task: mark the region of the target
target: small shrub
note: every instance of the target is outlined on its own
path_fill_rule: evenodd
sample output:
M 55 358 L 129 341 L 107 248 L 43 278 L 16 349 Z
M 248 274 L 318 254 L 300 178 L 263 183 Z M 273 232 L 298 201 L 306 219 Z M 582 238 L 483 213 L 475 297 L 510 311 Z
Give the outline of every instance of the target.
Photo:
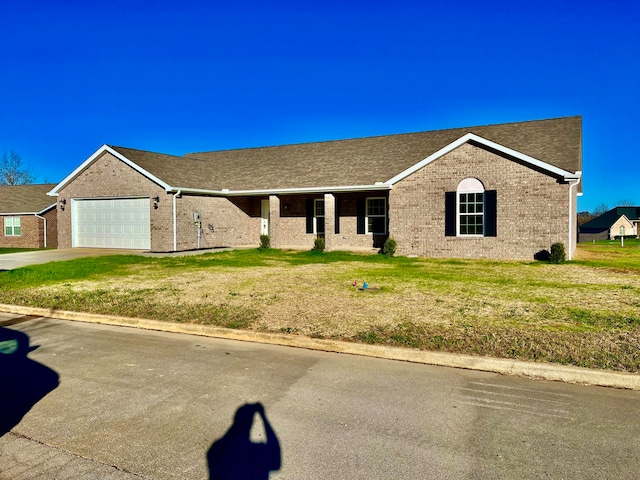
M 258 247 L 262 249 L 266 249 L 270 248 L 270 239 L 269 235 L 263 235 L 260 235 L 260 247 Z
M 552 243 L 548 262 L 553 263 L 557 264 L 565 262 L 566 258 L 565 249 L 563 243 Z
M 535 260 L 548 262 L 550 257 L 550 253 L 548 250 L 545 249 L 541 250 L 534 255 Z
M 391 256 L 395 255 L 397 244 L 397 242 L 392 237 L 388 237 L 386 241 L 385 241 L 382 249 L 382 253 L 385 255 Z
M 319 252 L 323 252 L 325 248 L 325 242 L 324 238 L 318 237 L 317 237 L 314 242 L 314 246 L 311 251 Z

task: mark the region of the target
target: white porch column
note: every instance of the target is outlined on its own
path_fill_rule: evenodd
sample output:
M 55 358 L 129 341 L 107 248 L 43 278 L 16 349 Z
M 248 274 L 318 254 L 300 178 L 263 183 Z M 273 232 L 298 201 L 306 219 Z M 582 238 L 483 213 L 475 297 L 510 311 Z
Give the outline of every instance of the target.
M 325 251 L 333 251 L 336 247 L 335 222 L 335 196 L 330 193 L 325 193 L 324 198 L 325 220 Z
M 284 239 L 282 238 L 280 224 L 280 198 L 275 195 L 269 195 L 269 228 L 270 246 L 274 248 L 278 248 L 283 245 Z

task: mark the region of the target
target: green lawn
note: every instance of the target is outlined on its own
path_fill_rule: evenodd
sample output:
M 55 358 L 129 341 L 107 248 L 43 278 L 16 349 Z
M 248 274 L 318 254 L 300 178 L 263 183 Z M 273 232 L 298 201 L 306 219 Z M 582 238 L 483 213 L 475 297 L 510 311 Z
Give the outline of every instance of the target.
M 39 250 L 41 249 L 27 248 L 8 248 L 0 247 L 0 255 L 5 254 L 15 253 L 31 251 Z
M 622 249 L 615 243 L 581 244 L 574 261 L 556 265 L 539 262 L 437 259 L 424 259 L 370 255 L 262 250 L 246 250 L 182 257 L 155 258 L 128 256 L 85 258 L 0 272 L 0 302 L 148 318 L 166 321 L 207 324 L 269 332 L 282 332 L 323 338 L 549 362 L 628 371 L 640 371 L 640 248 L 628 241 Z M 372 288 L 365 291 L 359 289 L 365 280 Z

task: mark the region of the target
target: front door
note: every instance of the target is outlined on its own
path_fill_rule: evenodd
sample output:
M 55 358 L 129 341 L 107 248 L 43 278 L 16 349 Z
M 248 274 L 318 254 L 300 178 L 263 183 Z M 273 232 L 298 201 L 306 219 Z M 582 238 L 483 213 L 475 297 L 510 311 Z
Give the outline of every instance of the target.
M 261 235 L 269 235 L 269 212 L 270 214 L 269 200 L 261 200 Z

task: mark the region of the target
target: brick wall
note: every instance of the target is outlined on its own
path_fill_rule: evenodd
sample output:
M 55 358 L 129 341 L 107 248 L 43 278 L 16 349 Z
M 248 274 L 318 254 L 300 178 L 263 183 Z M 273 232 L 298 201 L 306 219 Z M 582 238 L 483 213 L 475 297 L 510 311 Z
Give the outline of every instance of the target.
M 312 249 L 317 234 L 306 234 L 306 206 L 307 200 L 314 199 L 323 199 L 324 195 L 289 195 L 291 196 L 270 197 L 270 234 L 271 246 L 275 248 L 295 248 Z
M 221 197 L 210 197 L 185 195 L 177 199 L 177 226 L 178 250 L 188 250 L 198 248 L 198 231 L 193 218 L 194 211 L 200 213 L 202 225 L 200 236 L 200 248 L 212 248 L 230 246 L 237 246 L 258 245 L 260 233 L 260 199 L 247 197 L 235 199 L 229 199 Z
M 0 217 L 0 225 L 2 229 L 0 236 L 0 247 L 11 248 L 41 248 L 44 246 L 43 241 L 44 231 L 43 220 L 31 215 L 26 216 L 19 216 L 20 220 L 20 230 L 21 232 L 19 236 L 5 236 L 4 221 L 5 217 Z
M 151 201 L 150 215 L 151 251 L 164 252 L 174 250 L 174 224 L 173 211 L 174 193 L 168 193 L 161 187 L 109 153 L 105 153 L 95 161 L 80 175 L 59 192 L 58 202 L 64 199 L 66 203 L 64 211 L 58 210 L 58 243 L 61 249 L 72 247 L 71 216 L 72 199 L 95 198 L 134 197 L 160 198 L 156 209 Z M 194 223 L 193 212 L 200 212 L 202 220 L 202 229 L 200 239 L 200 248 L 209 248 L 225 246 L 257 245 L 259 241 L 260 221 L 259 199 L 251 198 L 230 199 L 183 194 L 176 198 L 177 250 L 188 250 L 197 248 L 197 230 Z
M 57 248 L 58 244 L 58 238 L 57 215 L 58 211 L 56 206 L 42 215 L 47 221 L 47 243 L 47 248 Z M 42 236 L 42 244 L 44 247 L 44 233 Z M 56 197 L 51 197 L 54 202 Z
M 548 175 L 471 144 L 466 144 L 399 182 L 389 193 L 389 232 L 398 242 L 398 254 L 437 257 L 532 259 L 534 254 L 556 242 L 564 243 L 568 251 L 569 217 L 569 188 Z M 159 197 L 158 207 L 150 210 L 152 251 L 172 251 L 174 247 L 173 212 L 174 196 L 110 154 L 106 152 L 60 192 L 57 200 L 66 200 L 65 211 L 58 209 L 58 244 L 61 249 L 71 247 L 71 204 L 73 198 Z M 385 196 L 378 191 L 353 194 L 285 195 L 269 197 L 271 246 L 276 247 L 312 248 L 316 234 L 306 233 L 306 208 L 308 199 L 325 199 L 326 249 L 371 248 L 382 239 L 369 234 L 357 234 L 357 203 L 359 198 Z M 184 194 L 175 200 L 177 215 L 177 250 L 197 249 L 198 236 L 192 213 L 200 212 L 202 221 L 200 248 L 230 246 L 259 245 L 262 200 L 268 197 L 209 197 Z M 486 190 L 497 190 L 497 236 L 478 238 L 444 237 L 445 206 L 444 192 L 455 191 L 460 181 L 469 177 L 479 178 Z M 340 214 L 339 233 L 335 235 L 334 212 L 337 204 Z M 572 227 L 576 231 L 575 218 Z M 575 198 L 572 207 L 575 212 Z
M 563 242 L 568 250 L 569 218 L 569 188 L 567 184 L 561 184 L 554 178 L 494 153 L 470 144 L 465 144 L 396 184 L 390 194 L 389 202 L 390 218 L 390 235 L 397 239 L 397 254 L 431 257 L 519 259 L 533 260 L 534 254 L 543 249 L 549 249 L 552 243 Z M 469 177 L 476 178 L 482 182 L 486 190 L 497 190 L 497 237 L 445 237 L 445 192 L 456 190 L 460 181 Z
M 0 246 L 10 248 L 45 248 L 44 234 L 45 235 L 44 221 L 34 215 L 28 215 L 26 216 L 20 216 L 21 228 L 21 234 L 18 236 L 5 236 L 4 223 L 4 217 L 0 217 L 0 226 L 2 230 L 0 233 Z M 47 221 L 47 248 L 57 248 L 57 213 L 55 207 L 42 215 Z
M 58 203 L 63 199 L 67 202 L 64 211 L 58 209 L 58 248 L 70 248 L 72 244 L 71 219 L 71 203 L 74 198 L 83 198 L 144 197 L 151 198 L 159 196 L 158 209 L 151 207 L 150 214 L 151 236 L 151 251 L 169 251 L 173 249 L 173 214 L 172 195 L 166 193 L 164 189 L 107 152 L 96 160 L 83 172 L 59 192 Z
M 369 196 L 385 196 L 377 193 L 299 195 L 287 195 L 279 196 L 279 206 L 274 208 L 273 195 L 270 202 L 271 214 L 271 229 L 270 234 L 272 248 L 291 248 L 312 249 L 317 234 L 306 233 L 306 208 L 308 200 L 324 199 L 325 203 L 325 246 L 327 250 L 334 250 L 354 248 L 373 248 L 374 239 L 372 234 L 357 234 L 357 199 Z M 340 214 L 339 225 L 339 233 L 335 234 L 335 213 L 336 203 L 337 201 Z

